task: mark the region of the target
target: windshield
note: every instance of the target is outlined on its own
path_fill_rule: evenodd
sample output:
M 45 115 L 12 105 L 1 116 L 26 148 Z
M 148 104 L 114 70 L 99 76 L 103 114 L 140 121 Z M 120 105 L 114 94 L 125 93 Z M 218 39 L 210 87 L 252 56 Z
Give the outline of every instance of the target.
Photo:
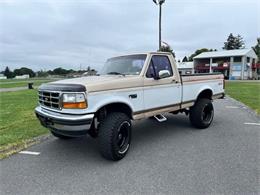
M 110 74 L 121 75 L 119 74 L 126 75 L 139 75 L 143 67 L 144 63 L 146 59 L 146 55 L 144 54 L 141 54 L 137 55 L 133 55 L 117 57 L 108 59 L 100 73 L 103 74 Z

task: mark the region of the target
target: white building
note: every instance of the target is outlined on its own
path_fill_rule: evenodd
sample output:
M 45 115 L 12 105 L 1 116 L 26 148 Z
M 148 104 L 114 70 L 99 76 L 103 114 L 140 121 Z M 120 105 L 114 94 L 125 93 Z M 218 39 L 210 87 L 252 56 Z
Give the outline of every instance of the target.
M 5 77 L 4 74 L 0 74 L 0 80 L 5 79 L 7 79 L 6 75 Z
M 235 50 L 228 50 L 208 52 L 205 52 L 198 55 L 193 58 L 194 62 L 194 64 L 195 72 L 199 73 L 203 73 L 222 72 L 224 75 L 226 79 L 234 80 L 239 79 L 243 80 L 246 79 L 252 79 L 253 75 L 252 70 L 255 65 L 257 61 L 257 56 L 254 51 L 253 49 L 239 49 Z
M 29 74 L 24 74 L 26 75 L 15 76 L 15 79 L 26 79 L 30 78 Z

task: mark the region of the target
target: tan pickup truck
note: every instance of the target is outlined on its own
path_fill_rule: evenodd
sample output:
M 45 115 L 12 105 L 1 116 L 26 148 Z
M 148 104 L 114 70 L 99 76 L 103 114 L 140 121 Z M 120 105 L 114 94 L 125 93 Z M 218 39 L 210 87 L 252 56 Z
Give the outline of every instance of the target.
M 175 61 L 171 53 L 159 52 L 150 52 L 130 55 L 120 56 L 108 59 L 99 75 L 63 80 L 41 85 L 39 88 L 39 104 L 35 109 L 36 114 L 42 125 L 50 129 L 53 135 L 59 138 L 65 139 L 75 137 L 89 135 L 98 139 L 100 152 L 106 158 L 112 160 L 119 160 L 123 158 L 129 149 L 131 141 L 131 121 L 134 120 L 154 117 L 158 122 L 163 122 L 168 119 L 162 114 L 167 113 L 176 114 L 180 112 L 186 113 L 189 117 L 191 124 L 197 128 L 207 128 L 213 120 L 214 112 L 212 101 L 214 99 L 224 97 L 224 82 L 222 74 L 197 74 L 185 76 L 180 76 Z

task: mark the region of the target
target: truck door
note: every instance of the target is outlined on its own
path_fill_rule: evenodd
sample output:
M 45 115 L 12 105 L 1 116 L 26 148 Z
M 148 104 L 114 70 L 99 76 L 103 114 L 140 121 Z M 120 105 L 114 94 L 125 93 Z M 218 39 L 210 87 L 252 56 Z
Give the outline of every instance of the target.
M 173 71 L 168 55 L 159 55 L 157 54 L 152 56 L 144 78 L 144 102 L 145 112 L 150 111 L 169 108 L 177 106 L 181 101 L 181 83 L 176 82 L 177 76 L 175 76 L 179 73 Z M 159 78 L 159 73 L 160 71 L 169 73 L 167 77 L 167 73 L 164 78 Z

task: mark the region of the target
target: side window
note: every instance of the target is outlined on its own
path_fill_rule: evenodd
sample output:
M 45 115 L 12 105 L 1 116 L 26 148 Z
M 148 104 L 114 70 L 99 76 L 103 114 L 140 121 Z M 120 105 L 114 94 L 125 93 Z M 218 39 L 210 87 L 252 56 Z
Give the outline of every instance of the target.
M 151 61 L 147 70 L 146 77 L 149 78 L 154 78 L 155 76 L 155 71 L 154 70 L 152 61 Z
M 171 64 L 167 56 L 156 55 L 154 56 L 153 56 L 151 60 L 147 71 L 146 76 L 148 78 L 158 77 L 159 75 L 159 71 L 164 70 L 168 70 L 170 72 L 170 76 L 174 75 L 172 69 Z

